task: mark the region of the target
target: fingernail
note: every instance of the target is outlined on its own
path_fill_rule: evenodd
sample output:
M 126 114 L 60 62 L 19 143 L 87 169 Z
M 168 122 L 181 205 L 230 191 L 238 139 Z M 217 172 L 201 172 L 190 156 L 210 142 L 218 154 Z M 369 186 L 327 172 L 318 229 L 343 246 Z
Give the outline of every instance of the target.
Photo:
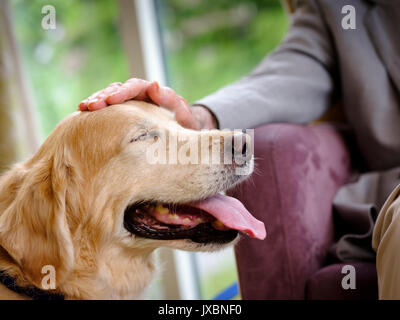
M 96 99 L 95 99 L 91 101 L 88 103 L 88 108 L 100 100 Z
M 156 90 L 157 91 L 159 91 L 160 87 L 158 82 L 156 81 L 152 82 L 154 83 Z
M 82 110 L 86 108 L 86 102 L 81 102 L 78 107 L 78 109 L 82 111 Z

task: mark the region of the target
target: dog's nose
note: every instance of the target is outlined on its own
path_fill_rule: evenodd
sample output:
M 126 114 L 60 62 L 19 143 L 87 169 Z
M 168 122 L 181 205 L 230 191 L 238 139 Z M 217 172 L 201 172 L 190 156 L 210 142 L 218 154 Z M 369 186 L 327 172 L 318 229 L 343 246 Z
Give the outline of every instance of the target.
M 248 160 L 252 155 L 251 148 L 249 148 L 250 138 L 250 136 L 245 133 L 235 133 L 232 137 L 232 155 L 234 159 L 239 159 Z
M 235 133 L 232 137 L 232 154 L 234 157 L 239 156 L 237 157 L 242 157 L 246 155 L 247 146 L 246 145 L 246 135 L 242 133 Z

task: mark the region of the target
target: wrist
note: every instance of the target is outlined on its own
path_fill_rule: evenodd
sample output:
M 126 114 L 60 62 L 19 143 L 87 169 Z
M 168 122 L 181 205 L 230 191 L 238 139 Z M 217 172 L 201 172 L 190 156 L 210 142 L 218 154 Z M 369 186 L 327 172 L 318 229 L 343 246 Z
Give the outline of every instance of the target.
M 201 129 L 214 129 L 218 128 L 218 122 L 216 118 L 212 112 L 207 108 L 201 105 L 195 105 L 191 107 L 191 110 L 193 115 L 197 120 Z

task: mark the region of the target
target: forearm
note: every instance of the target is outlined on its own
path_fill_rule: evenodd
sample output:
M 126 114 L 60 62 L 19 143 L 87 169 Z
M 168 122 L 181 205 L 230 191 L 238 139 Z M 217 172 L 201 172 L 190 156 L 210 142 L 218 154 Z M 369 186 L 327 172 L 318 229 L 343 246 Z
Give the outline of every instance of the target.
M 280 61 L 274 60 L 270 65 L 276 64 L 280 70 L 275 73 L 271 72 L 259 77 L 255 76 L 246 77 L 238 82 L 215 93 L 197 102 L 197 103 L 205 106 L 215 114 L 221 128 L 252 128 L 265 123 L 280 122 L 307 123 L 321 116 L 332 103 L 334 82 L 330 76 L 324 71 L 322 66 L 315 65 L 307 66 L 301 58 L 287 61 L 284 56 L 279 56 Z M 276 73 L 285 73 L 295 67 L 298 76 Z

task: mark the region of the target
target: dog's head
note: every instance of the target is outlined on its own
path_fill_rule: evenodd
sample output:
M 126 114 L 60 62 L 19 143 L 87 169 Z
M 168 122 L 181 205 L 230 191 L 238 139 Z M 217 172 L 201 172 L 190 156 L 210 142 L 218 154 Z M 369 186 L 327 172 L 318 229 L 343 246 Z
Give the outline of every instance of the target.
M 139 254 L 147 254 L 157 247 L 164 246 L 188 250 L 212 250 L 235 240 L 240 230 L 260 239 L 266 236 L 263 224 L 253 218 L 238 200 L 218 194 L 240 181 L 253 171 L 253 160 L 246 135 L 216 130 L 202 132 L 185 129 L 175 121 L 172 113 L 156 106 L 140 102 L 129 102 L 122 105 L 113 106 L 96 112 L 77 112 L 63 120 L 51 134 L 34 157 L 5 175 L 0 186 L 0 244 L 5 250 L 11 261 L 16 262 L 26 278 L 37 286 L 41 285 L 43 265 L 53 265 L 57 271 L 57 281 L 61 283 L 72 275 L 77 278 L 102 271 L 121 267 L 114 264 L 126 263 Z M 109 261 L 98 262 L 101 255 Z

